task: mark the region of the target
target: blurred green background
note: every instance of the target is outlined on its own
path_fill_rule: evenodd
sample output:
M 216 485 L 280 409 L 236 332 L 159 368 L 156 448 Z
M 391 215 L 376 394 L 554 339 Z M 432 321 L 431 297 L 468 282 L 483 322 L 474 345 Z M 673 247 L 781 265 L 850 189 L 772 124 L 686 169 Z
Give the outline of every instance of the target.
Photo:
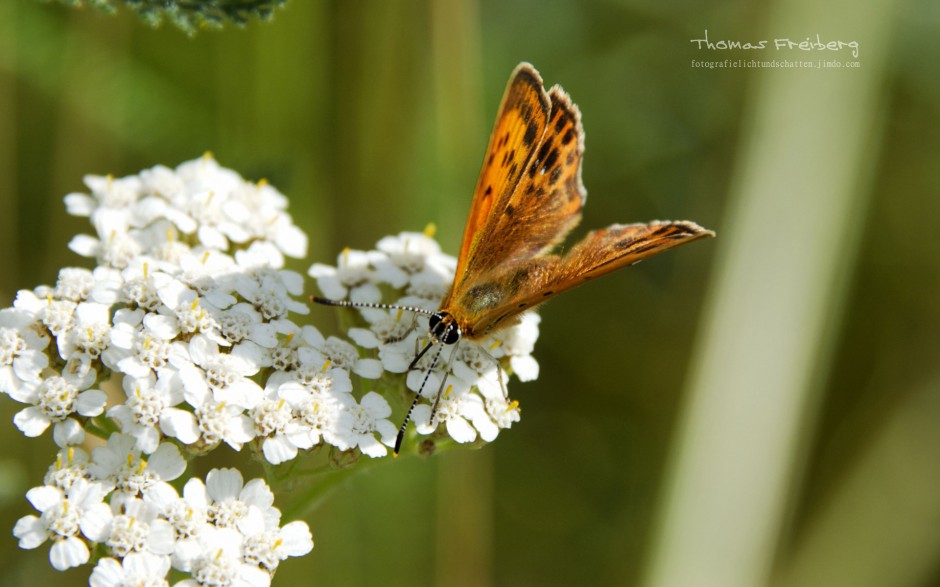
M 311 555 L 282 564 L 274 585 L 387 585 L 940 586 L 940 114 L 940 5 L 930 0 L 811 3 L 801 0 L 656 3 L 642 0 L 570 2 L 292 0 L 272 21 L 189 37 L 170 27 L 151 30 L 125 10 L 114 17 L 28 0 L 2 0 L 0 21 L 0 302 L 9 306 L 17 289 L 52 283 L 60 267 L 85 263 L 65 246 L 87 223 L 66 216 L 61 196 L 81 190 L 84 173 L 127 175 L 156 164 L 174 165 L 207 152 L 250 179 L 266 178 L 289 197 L 295 221 L 311 238 L 308 260 L 292 264 L 302 272 L 314 261 L 331 262 L 344 245 L 367 250 L 382 236 L 435 223 L 444 249 L 455 254 L 492 121 L 509 72 L 522 59 L 534 63 L 548 84 L 562 84 L 582 110 L 587 140 L 583 179 L 590 196 L 581 229 L 661 218 L 690 219 L 719 232 L 718 240 L 694 244 L 565 295 L 543 309 L 539 380 L 510 387 L 523 406 L 523 421 L 484 449 L 392 460 L 346 482 L 308 518 L 317 546 Z M 48 564 L 48 546 L 21 552 L 10 532 L 16 519 L 32 511 L 22 494 L 39 482 L 53 452 L 50 435 L 27 442 L 10 422 L 18 406 L 3 400 L 0 433 L 0 584 L 84 584 L 88 568 L 56 574 Z M 691 67 L 691 60 L 800 58 L 799 52 L 707 52 L 694 48 L 706 28 L 711 39 L 747 40 L 815 36 L 860 42 L 859 69 L 708 69 Z M 334 312 L 315 307 L 311 318 L 327 333 L 336 327 Z M 803 58 L 855 59 L 844 53 Z

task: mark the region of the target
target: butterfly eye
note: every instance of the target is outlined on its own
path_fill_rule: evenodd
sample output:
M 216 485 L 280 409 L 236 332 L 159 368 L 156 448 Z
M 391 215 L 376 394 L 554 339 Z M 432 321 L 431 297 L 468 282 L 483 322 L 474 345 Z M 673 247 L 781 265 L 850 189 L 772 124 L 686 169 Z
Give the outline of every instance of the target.
M 429 319 L 429 330 L 434 331 L 441 321 L 442 317 L 440 313 L 436 313 L 431 315 Z
M 456 343 L 460 339 L 461 335 L 460 329 L 457 324 L 452 322 L 445 330 L 443 334 L 440 338 L 441 342 L 447 345 L 451 345 Z

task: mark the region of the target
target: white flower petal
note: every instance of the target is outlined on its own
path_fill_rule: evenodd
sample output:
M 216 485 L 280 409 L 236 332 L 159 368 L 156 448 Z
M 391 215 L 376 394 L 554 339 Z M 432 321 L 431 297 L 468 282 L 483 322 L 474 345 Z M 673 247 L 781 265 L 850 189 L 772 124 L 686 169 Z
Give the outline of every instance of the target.
M 90 554 L 86 544 L 81 540 L 73 536 L 54 542 L 50 550 L 50 561 L 53 567 L 60 571 L 79 566 L 87 562 Z
M 14 417 L 14 423 L 26 437 L 39 437 L 49 426 L 51 421 L 38 406 L 31 406 L 17 413 Z
M 356 364 L 353 370 L 359 376 L 366 379 L 378 379 L 382 374 L 383 370 L 381 361 L 374 359 L 360 359 Z
M 314 547 L 313 539 L 309 527 L 306 522 L 300 521 L 294 521 L 282 527 L 280 533 L 281 544 L 278 550 L 284 555 L 296 557 L 308 554 Z
M 91 417 L 97 416 L 103 413 L 107 400 L 107 396 L 103 391 L 97 390 L 88 390 L 79 394 L 76 399 L 74 406 L 76 411 L 81 415 Z

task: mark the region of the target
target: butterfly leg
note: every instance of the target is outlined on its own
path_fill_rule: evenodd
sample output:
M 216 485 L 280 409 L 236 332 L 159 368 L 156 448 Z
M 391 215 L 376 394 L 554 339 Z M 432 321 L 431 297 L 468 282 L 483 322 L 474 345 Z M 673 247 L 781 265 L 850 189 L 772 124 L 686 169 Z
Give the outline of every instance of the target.
M 406 339 L 417 327 L 417 319 L 416 315 L 412 315 L 412 324 L 410 328 L 403 335 L 396 337 L 383 341 L 383 344 L 394 344 Z M 415 352 L 417 355 L 418 349 L 418 345 L 419 341 L 417 338 L 415 341 Z
M 441 397 L 444 392 L 445 386 L 457 353 L 457 348 L 459 345 L 459 341 L 454 344 L 452 353 L 445 368 L 443 377 L 433 404 L 431 410 L 429 423 L 433 423 L 436 416 Z
M 505 400 L 509 403 L 508 389 L 505 380 L 506 379 L 500 361 L 489 353 L 487 349 L 480 345 L 480 350 L 490 359 L 496 364 L 498 379 Z

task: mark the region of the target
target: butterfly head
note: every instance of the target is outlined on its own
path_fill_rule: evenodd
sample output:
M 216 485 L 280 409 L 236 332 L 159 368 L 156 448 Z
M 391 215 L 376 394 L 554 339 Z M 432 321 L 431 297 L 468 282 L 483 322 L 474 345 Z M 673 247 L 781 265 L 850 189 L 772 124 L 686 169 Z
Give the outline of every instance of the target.
M 461 330 L 453 316 L 446 312 L 438 312 L 430 316 L 429 323 L 429 331 L 431 338 L 435 341 L 450 345 L 454 344 L 459 341 L 461 334 Z

